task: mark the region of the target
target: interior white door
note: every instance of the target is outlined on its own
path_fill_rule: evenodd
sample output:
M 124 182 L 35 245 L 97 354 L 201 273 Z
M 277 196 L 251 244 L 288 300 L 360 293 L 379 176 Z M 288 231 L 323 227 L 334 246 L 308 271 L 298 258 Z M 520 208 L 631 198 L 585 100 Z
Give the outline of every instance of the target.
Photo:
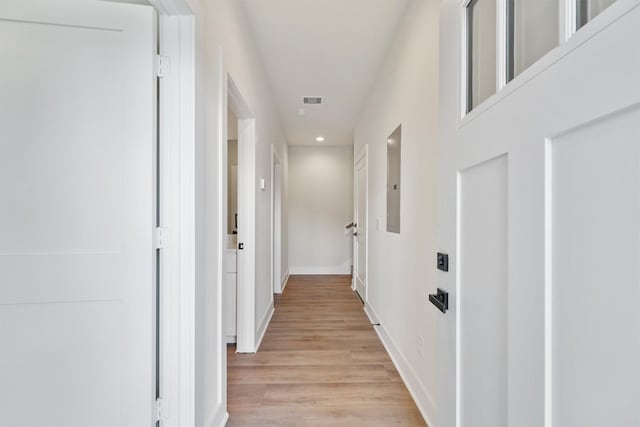
M 154 52 L 156 44 L 155 13 L 151 7 L 92 1 L 0 0 L 0 343 L 0 426 L 149 426 L 153 424 L 155 336 L 154 307 L 155 261 L 152 237 L 154 222 L 155 97 Z
M 367 157 L 366 152 L 357 161 L 355 169 L 356 170 L 355 189 L 356 209 L 354 233 L 354 263 L 355 289 L 363 300 L 366 301 L 367 261 Z
M 640 310 L 636 309 L 640 296 L 640 125 L 640 56 L 637 52 L 637 41 L 640 37 L 640 2 L 619 0 L 562 44 L 463 119 L 460 77 L 461 1 L 445 0 L 442 7 L 440 127 L 442 161 L 440 175 L 440 250 L 450 253 L 450 272 L 440 272 L 437 286 L 449 292 L 449 311 L 439 317 L 438 426 L 542 426 L 573 427 L 606 426 L 627 427 L 640 425 L 637 385 L 640 381 Z

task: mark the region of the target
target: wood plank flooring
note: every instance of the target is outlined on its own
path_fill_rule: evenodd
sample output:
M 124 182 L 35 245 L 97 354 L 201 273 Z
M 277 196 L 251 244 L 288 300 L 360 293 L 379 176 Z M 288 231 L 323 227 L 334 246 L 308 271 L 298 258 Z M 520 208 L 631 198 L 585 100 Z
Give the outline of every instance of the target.
M 228 426 L 420 426 L 426 425 L 406 388 L 362 308 L 360 301 L 350 288 L 350 276 L 291 276 L 283 295 L 276 300 L 276 310 L 258 354 L 235 354 L 235 347 L 228 347 L 228 408 L 230 415 Z

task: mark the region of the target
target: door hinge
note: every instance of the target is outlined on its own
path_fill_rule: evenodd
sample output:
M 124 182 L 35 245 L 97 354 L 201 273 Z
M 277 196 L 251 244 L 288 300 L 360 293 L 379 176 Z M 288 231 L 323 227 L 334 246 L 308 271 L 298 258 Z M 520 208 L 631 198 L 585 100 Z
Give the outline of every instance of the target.
M 154 230 L 154 240 L 153 244 L 155 249 L 163 249 L 167 247 L 168 235 L 167 229 L 162 227 L 156 227 Z
M 165 403 L 165 400 L 161 398 L 157 398 L 155 402 L 154 409 L 154 413 L 155 421 L 158 422 L 156 421 L 166 420 L 168 417 L 168 405 L 166 401 Z
M 159 78 L 163 78 L 169 75 L 170 69 L 170 60 L 169 56 L 157 55 L 157 77 Z

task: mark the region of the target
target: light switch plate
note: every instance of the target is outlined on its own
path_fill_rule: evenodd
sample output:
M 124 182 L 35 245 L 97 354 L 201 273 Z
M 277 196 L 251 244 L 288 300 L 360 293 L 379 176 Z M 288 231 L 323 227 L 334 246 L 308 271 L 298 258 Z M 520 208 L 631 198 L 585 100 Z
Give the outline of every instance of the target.
M 437 268 L 442 271 L 446 271 L 445 272 L 449 271 L 449 259 L 448 254 L 441 253 L 437 253 Z

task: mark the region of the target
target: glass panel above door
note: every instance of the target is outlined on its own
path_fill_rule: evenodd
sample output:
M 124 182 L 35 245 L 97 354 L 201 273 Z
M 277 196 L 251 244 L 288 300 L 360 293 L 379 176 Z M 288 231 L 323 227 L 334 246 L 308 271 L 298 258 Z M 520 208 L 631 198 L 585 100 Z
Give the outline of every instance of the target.
M 558 0 L 508 0 L 507 5 L 508 9 L 507 54 L 507 80 L 510 81 L 559 44 L 559 5 Z
M 576 28 L 579 29 L 596 16 L 615 2 L 617 0 L 577 0 L 576 10 L 577 14 L 576 16 L 577 22 Z
M 466 21 L 467 31 L 467 112 L 473 109 L 496 92 L 497 88 L 497 68 L 496 64 L 497 54 L 497 12 L 495 0 L 471 0 L 466 9 L 467 17 Z

